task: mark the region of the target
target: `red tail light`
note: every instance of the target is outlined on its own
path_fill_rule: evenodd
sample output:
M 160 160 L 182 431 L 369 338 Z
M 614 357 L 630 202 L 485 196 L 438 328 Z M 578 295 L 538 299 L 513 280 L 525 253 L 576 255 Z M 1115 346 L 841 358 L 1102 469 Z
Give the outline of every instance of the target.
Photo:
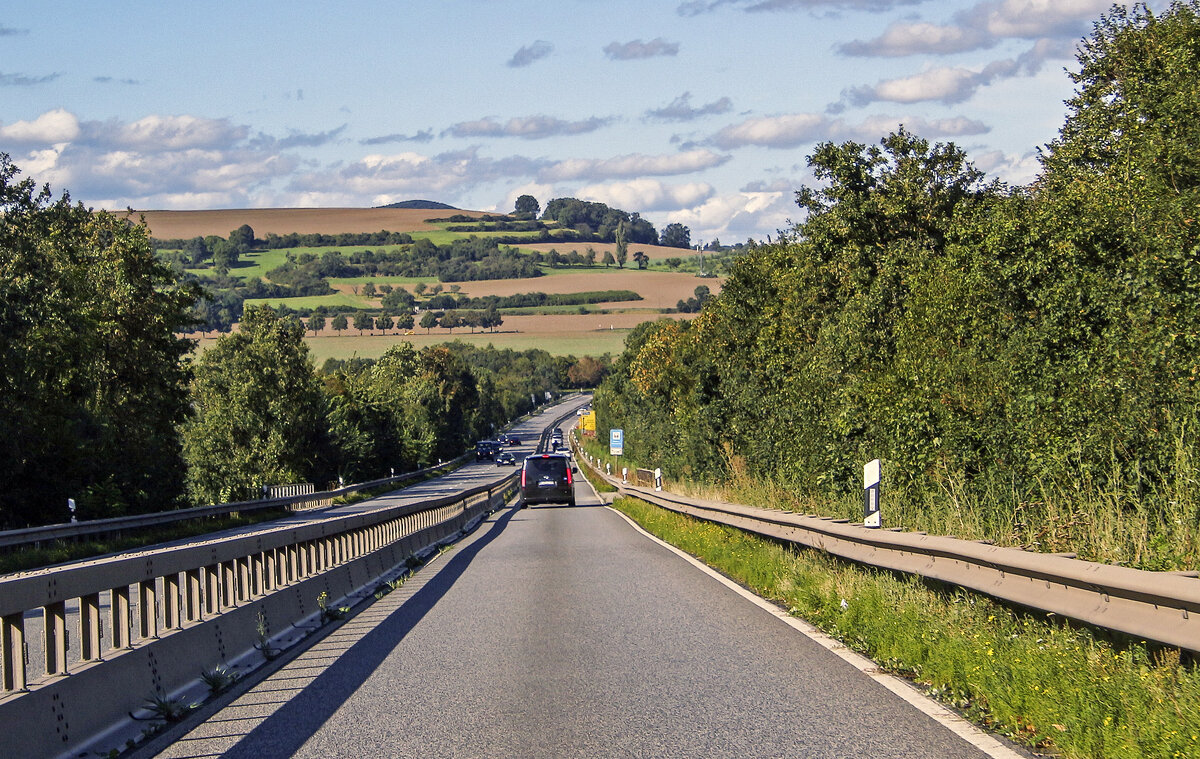
M 566 470 L 567 484 L 572 486 L 573 480 L 572 472 L 569 465 Z
M 521 487 L 524 488 L 526 484 L 526 470 L 523 466 L 521 473 Z

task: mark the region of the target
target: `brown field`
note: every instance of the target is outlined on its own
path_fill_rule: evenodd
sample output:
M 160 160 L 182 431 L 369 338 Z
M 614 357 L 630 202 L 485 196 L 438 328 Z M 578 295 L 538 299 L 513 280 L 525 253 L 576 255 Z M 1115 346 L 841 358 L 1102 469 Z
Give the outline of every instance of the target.
M 461 286 L 461 293 L 473 297 L 492 295 L 504 296 L 532 292 L 555 293 L 571 293 L 610 290 L 631 290 L 642 295 L 644 300 L 605 304 L 606 308 L 674 308 L 678 301 L 693 297 L 698 286 L 707 285 L 715 296 L 721 289 L 722 278 L 701 279 L 690 273 L 669 272 L 629 269 L 592 270 L 585 272 L 572 271 L 535 278 L 472 281 L 456 283 Z M 354 285 L 339 284 L 334 289 L 352 293 Z M 380 282 L 389 281 L 381 276 Z
M 615 314 L 507 316 L 497 333 L 457 328 L 453 332 L 439 327 L 430 331 L 417 327 L 408 336 L 393 330 L 389 334 L 367 331 L 360 336 L 357 329 L 350 328 L 340 334 L 327 327 L 315 336 L 311 331 L 305 334 L 313 358 L 319 364 L 329 357 L 344 359 L 352 357 L 377 358 L 390 346 L 402 341 L 411 342 L 416 348 L 453 341 L 461 341 L 517 350 L 539 348 L 556 355 L 586 355 L 619 354 L 622 350 L 625 337 L 632 328 L 645 321 L 662 318 L 688 319 L 695 315 L 679 314 L 664 316 L 630 313 Z M 215 343 L 217 336 L 201 338 L 197 349 L 200 353 Z
M 589 247 L 597 251 L 597 264 L 602 259 L 605 252 L 611 252 L 615 255 L 616 243 L 604 243 L 568 241 L 554 243 L 521 244 L 519 248 L 546 252 L 555 249 L 561 254 L 566 254 L 573 250 L 583 255 Z M 661 260 L 673 257 L 686 258 L 696 254 L 695 250 L 654 245 L 630 244 L 628 248 L 629 259 L 626 266 L 633 265 L 633 253 L 637 251 L 643 252 L 652 260 Z
M 134 212 L 134 218 L 144 216 L 153 236 L 162 239 L 184 239 L 212 234 L 224 236 L 243 224 L 249 224 L 259 238 L 269 233 L 284 235 L 290 233 L 321 233 L 325 234 L 377 232 L 381 230 L 396 232 L 426 231 L 437 228 L 426 223 L 424 219 L 446 217 L 458 214 L 481 216 L 483 212 L 438 209 L 278 208 L 274 209 L 240 209 L 177 211 L 163 210 Z

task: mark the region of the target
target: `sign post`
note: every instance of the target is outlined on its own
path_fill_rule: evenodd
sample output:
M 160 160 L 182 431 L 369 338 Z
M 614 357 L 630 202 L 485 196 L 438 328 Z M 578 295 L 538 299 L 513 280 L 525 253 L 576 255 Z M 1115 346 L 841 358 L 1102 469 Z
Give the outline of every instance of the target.
M 610 429 L 610 455 L 615 456 L 619 456 L 623 455 L 623 444 L 624 438 L 623 429 L 615 429 Z
M 881 528 L 881 462 L 878 458 L 864 465 L 864 526 L 871 528 Z

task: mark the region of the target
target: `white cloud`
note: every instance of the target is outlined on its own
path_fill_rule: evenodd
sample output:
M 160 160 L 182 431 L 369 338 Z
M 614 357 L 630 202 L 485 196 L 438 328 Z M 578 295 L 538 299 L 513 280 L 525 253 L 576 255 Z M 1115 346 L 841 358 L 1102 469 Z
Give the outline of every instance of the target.
M 249 134 L 249 127 L 234 125 L 226 119 L 209 119 L 187 115 L 177 116 L 151 115 L 130 123 L 122 123 L 114 120 L 106 122 L 88 122 L 85 139 L 92 143 L 145 151 L 176 150 L 225 148 L 247 138 Z
M 510 67 L 525 67 L 540 59 L 547 57 L 553 52 L 554 48 L 553 44 L 547 41 L 539 40 L 530 45 L 521 47 L 506 64 Z
M 822 135 L 828 132 L 830 124 L 829 118 L 818 114 L 798 113 L 764 117 L 755 117 L 722 129 L 710 138 L 713 144 L 726 150 L 749 145 L 754 145 L 777 148 L 790 148 L 822 139 Z
M 372 154 L 345 166 L 294 175 L 287 188 L 294 193 L 347 193 L 357 198 L 383 197 L 443 196 L 464 191 L 498 180 L 533 176 L 542 167 L 540 162 L 519 156 L 497 159 L 482 157 L 475 148 L 429 156 L 411 152 L 388 155 Z
M 69 142 L 77 139 L 81 131 L 80 122 L 75 115 L 63 109 L 56 109 L 44 113 L 32 121 L 19 121 L 0 127 L 0 140 L 11 143 L 20 144 L 52 145 L 58 143 Z
M 680 44 L 669 42 L 659 37 L 646 43 L 639 39 L 626 43 L 611 42 L 602 49 L 607 57 L 613 60 L 631 60 L 665 56 L 674 56 L 678 54 Z
M 732 109 L 732 100 L 728 97 L 722 97 L 717 100 L 694 109 L 690 103 L 691 92 L 685 92 L 667 105 L 661 108 L 648 110 L 645 114 L 645 118 L 667 121 L 690 121 L 704 116 L 725 113 Z
M 702 202 L 713 194 L 713 188 L 705 183 L 692 183 L 677 185 L 666 185 L 656 179 L 635 179 L 625 182 L 590 185 L 580 189 L 575 195 L 581 199 L 605 203 L 616 208 L 637 210 L 643 212 L 670 210 L 690 207 Z
M 815 114 L 786 114 L 778 116 L 755 118 L 724 128 L 710 138 L 710 142 L 725 149 L 747 146 L 789 149 L 824 141 L 852 140 L 874 142 L 903 124 L 916 134 L 927 137 L 961 136 L 986 133 L 989 129 L 984 123 L 962 117 L 928 119 L 917 116 L 902 118 L 876 114 L 855 124 Z
M 726 244 L 740 241 L 752 237 L 760 240 L 768 230 L 779 230 L 789 226 L 788 219 L 797 212 L 791 191 L 766 191 L 762 192 L 743 192 L 724 195 L 715 195 L 692 207 L 670 213 L 670 221 L 682 223 L 691 229 L 693 243 L 703 243 L 719 237 Z
M 728 155 L 722 155 L 706 149 L 697 149 L 680 153 L 656 156 L 633 154 L 606 159 L 569 159 L 553 164 L 539 173 L 539 180 L 547 182 L 588 179 L 633 177 L 649 175 L 674 175 L 690 173 L 721 165 L 730 159 Z
M 441 134 L 462 138 L 491 137 L 516 137 L 532 140 L 567 135 L 576 135 L 592 132 L 612 122 L 609 118 L 593 117 L 578 121 L 567 121 L 543 115 L 510 118 L 503 124 L 492 118 L 455 123 Z
M 896 57 L 923 54 L 944 55 L 989 48 L 1004 39 L 1026 39 L 1055 38 L 1072 43 L 1088 31 L 1092 22 L 1111 8 L 1111 0 L 986 0 L 954 15 L 950 23 L 943 24 L 909 20 L 892 22 L 879 37 L 868 40 L 855 40 L 837 46 L 838 51 L 846 55 L 870 57 Z
M 972 156 L 972 162 L 978 169 L 1011 185 L 1018 186 L 1027 185 L 1033 182 L 1041 171 L 1041 164 L 1036 151 L 1032 151 L 1019 155 L 1012 155 L 999 151 L 988 151 L 983 153 Z

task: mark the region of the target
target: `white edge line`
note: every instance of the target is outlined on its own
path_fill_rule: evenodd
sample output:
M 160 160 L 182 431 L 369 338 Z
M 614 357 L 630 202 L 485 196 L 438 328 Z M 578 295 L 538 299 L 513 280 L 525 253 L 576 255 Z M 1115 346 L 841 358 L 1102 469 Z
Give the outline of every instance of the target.
M 876 663 L 852 650 L 811 624 L 784 611 L 774 604 L 753 593 L 685 552 L 669 544 L 648 532 L 622 512 L 610 506 L 605 506 L 624 519 L 638 532 L 672 552 L 735 592 L 845 661 L 982 752 L 995 759 L 1027 759 L 1030 755 L 1015 750 L 940 703 L 922 694 L 907 681 L 882 671 Z

